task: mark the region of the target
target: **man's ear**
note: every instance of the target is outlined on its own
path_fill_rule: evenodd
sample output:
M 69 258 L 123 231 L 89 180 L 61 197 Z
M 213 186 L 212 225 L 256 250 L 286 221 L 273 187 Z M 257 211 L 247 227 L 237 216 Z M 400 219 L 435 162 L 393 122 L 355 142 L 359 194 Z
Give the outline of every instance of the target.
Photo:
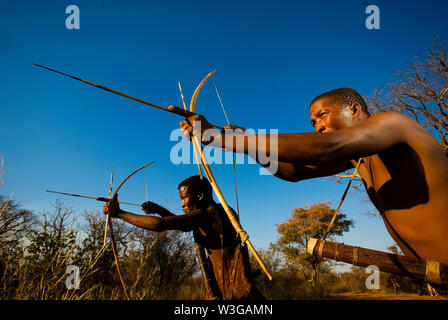
M 198 200 L 201 201 L 203 200 L 205 196 L 204 197 L 204 193 L 200 192 L 199 194 L 198 192 Z
M 355 102 L 349 107 L 352 115 L 352 118 L 355 119 L 359 117 L 362 113 L 362 109 L 361 105 L 357 102 Z

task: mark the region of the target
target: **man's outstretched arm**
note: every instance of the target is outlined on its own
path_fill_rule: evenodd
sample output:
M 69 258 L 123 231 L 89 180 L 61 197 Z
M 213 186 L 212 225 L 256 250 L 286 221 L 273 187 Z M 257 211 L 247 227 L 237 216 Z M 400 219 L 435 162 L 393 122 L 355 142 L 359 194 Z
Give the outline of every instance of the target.
M 342 129 L 329 133 L 305 133 L 283 134 L 277 134 L 278 144 L 270 144 L 271 135 L 260 136 L 256 134 L 250 135 L 234 135 L 228 136 L 224 133 L 216 131 L 212 142 L 202 141 L 206 144 L 221 147 L 222 143 L 227 150 L 247 154 L 253 158 L 259 163 L 258 155 L 265 155 L 277 151 L 279 163 L 289 163 L 293 166 L 284 165 L 283 178 L 288 178 L 292 180 L 296 177 L 301 175 L 300 170 L 304 170 L 303 176 L 310 177 L 314 169 L 315 176 L 322 176 L 325 171 L 335 173 L 332 169 L 339 170 L 340 165 L 333 165 L 337 163 L 347 163 L 351 160 L 375 154 L 401 142 L 405 142 L 407 133 L 414 124 L 410 119 L 398 113 L 390 112 L 373 115 L 356 126 Z M 181 122 L 181 127 L 188 136 L 192 131 L 191 121 L 201 121 L 201 128 L 208 129 L 206 121 L 202 116 L 196 115 Z M 321 171 L 312 166 L 324 167 Z M 251 150 L 252 145 L 256 150 Z
M 148 230 L 155 231 L 178 230 L 186 232 L 191 231 L 195 228 L 198 227 L 201 222 L 203 216 L 203 212 L 201 211 L 190 213 L 187 215 L 176 215 L 159 218 L 159 217 L 139 215 L 124 211 L 120 211 L 116 216 L 122 220 L 135 226 Z
M 273 164 L 271 163 L 275 160 L 270 160 L 268 164 L 260 163 L 265 168 L 273 175 L 280 179 L 292 182 L 296 182 L 308 179 L 321 177 L 330 176 L 340 173 L 353 168 L 353 164 L 349 161 L 344 161 L 334 162 L 329 164 L 313 165 L 307 165 L 300 162 L 292 163 L 286 162 L 282 162 L 278 161 Z
M 306 133 L 284 134 L 278 135 L 278 160 L 292 163 L 301 162 L 313 165 L 329 164 L 341 161 L 348 161 L 376 154 L 393 146 L 407 141 L 407 135 L 414 131 L 411 127 L 415 127 L 414 123 L 408 118 L 398 113 L 391 112 L 373 115 L 366 120 L 355 126 L 345 128 L 329 133 Z M 266 146 L 260 145 L 262 151 L 269 151 L 270 146 L 267 142 Z
M 171 214 L 161 218 L 159 217 L 139 215 L 121 210 L 119 206 L 116 197 L 108 202 L 103 207 L 103 213 L 112 215 L 111 217 L 119 218 L 124 221 L 133 225 L 147 230 L 154 231 L 178 230 L 186 232 L 191 231 L 199 226 L 208 216 L 205 210 L 198 210 L 189 214 L 179 215 L 175 215 Z

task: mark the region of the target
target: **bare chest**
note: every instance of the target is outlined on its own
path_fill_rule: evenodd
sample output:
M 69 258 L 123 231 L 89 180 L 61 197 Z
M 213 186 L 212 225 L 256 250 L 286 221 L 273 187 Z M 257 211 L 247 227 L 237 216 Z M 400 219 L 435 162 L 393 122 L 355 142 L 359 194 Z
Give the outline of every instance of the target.
M 380 213 L 384 213 L 389 210 L 405 210 L 410 209 L 418 205 L 427 203 L 429 200 L 429 188 L 425 171 L 421 162 L 412 157 L 406 157 L 406 162 L 403 158 L 393 154 L 377 154 L 364 158 L 359 168 L 359 173 L 362 179 L 369 197 Z

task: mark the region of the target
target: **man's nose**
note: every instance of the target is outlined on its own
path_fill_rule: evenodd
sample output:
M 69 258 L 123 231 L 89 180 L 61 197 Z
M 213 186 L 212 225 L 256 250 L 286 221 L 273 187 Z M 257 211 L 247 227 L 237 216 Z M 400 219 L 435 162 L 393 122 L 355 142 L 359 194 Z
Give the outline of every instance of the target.
M 315 131 L 319 133 L 320 133 L 324 132 L 326 128 L 324 127 L 326 126 L 320 125 L 318 126 L 317 126 Z

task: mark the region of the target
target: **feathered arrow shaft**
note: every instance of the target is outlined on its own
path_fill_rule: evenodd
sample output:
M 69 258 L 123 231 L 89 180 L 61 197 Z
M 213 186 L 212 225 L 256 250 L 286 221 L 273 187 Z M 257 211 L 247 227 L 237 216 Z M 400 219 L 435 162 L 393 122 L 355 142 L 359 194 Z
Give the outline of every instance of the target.
M 47 192 L 66 195 L 76 197 L 80 197 L 84 198 L 93 199 L 98 201 L 107 202 L 111 200 L 110 198 L 100 197 L 94 197 L 82 195 L 67 193 L 55 191 L 47 190 L 45 191 Z M 126 202 L 119 202 L 117 203 L 132 205 L 136 206 L 140 206 L 142 205 Z
M 57 73 L 71 78 L 101 89 L 136 101 L 153 107 L 185 117 L 189 117 L 196 114 L 195 113 L 185 110 L 175 106 L 171 106 L 167 108 L 152 103 L 115 90 L 106 87 L 80 78 L 78 77 L 61 72 L 48 67 L 33 63 L 35 66 Z M 223 127 L 212 124 L 211 125 L 219 129 L 223 129 Z

